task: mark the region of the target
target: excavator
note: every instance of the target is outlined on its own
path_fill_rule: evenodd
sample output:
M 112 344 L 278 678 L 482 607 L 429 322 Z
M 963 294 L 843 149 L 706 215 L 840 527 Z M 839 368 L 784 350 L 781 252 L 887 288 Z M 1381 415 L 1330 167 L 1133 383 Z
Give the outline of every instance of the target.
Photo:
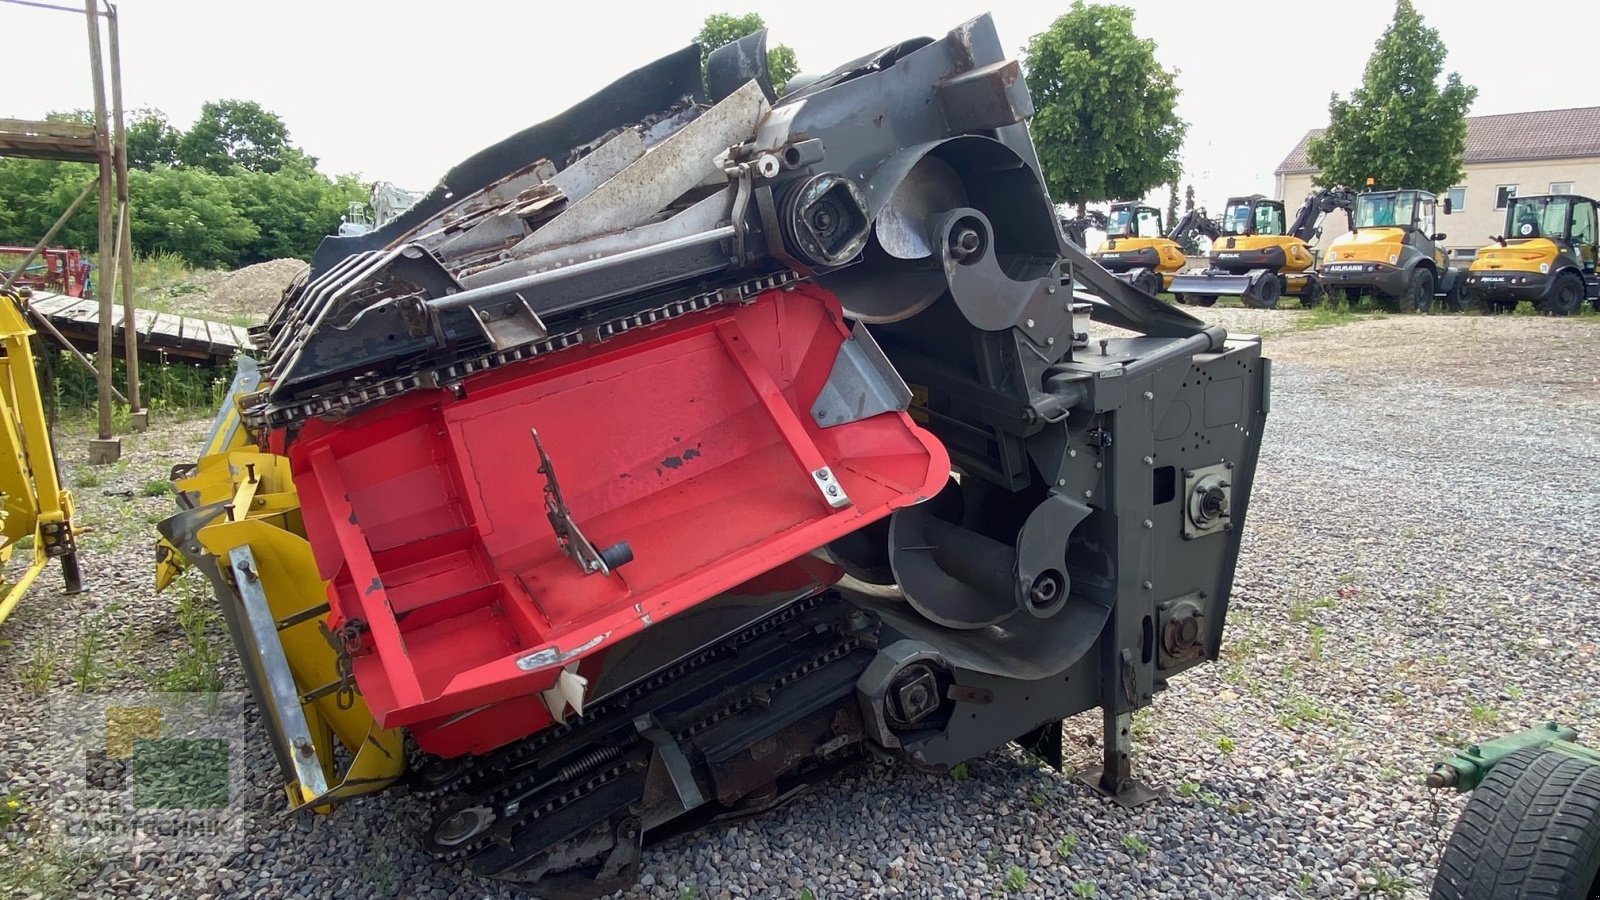
M 254 337 L 259 365 L 244 365 L 201 459 L 174 472 L 178 511 L 159 525 L 158 586 L 203 574 L 221 606 L 293 810 L 316 811 L 401 782 L 436 811 L 412 826 L 435 859 L 548 896 L 596 896 L 636 884 L 646 842 L 781 806 L 817 782 L 874 758 L 937 773 L 1012 741 L 1061 768 L 1064 716 L 1100 709 L 1104 748 L 1086 782 L 1121 804 L 1155 797 L 1133 772 L 1132 715 L 1187 670 L 1218 657 L 1267 410 L 1271 368 L 1257 336 L 1232 336 L 1117 279 L 1065 238 L 1028 130 L 1033 99 L 987 15 L 933 38 L 908 39 L 774 91 L 762 31 L 710 53 L 692 45 L 631 72 L 570 109 L 468 157 L 404 214 L 364 235 L 329 236 Z M 1090 341 L 1086 319 L 1132 332 Z
M 1163 235 L 1161 212 L 1155 208 L 1127 202 L 1113 204 L 1107 219 L 1108 240 L 1092 255 L 1101 266 L 1151 295 L 1167 290 L 1174 275 L 1187 263 L 1180 242 L 1192 235 L 1203 235 L 1214 241 L 1221 236 L 1220 226 L 1208 217 L 1204 209 L 1190 210 Z
M 1221 237 L 1213 239 L 1209 267 L 1201 272 L 1183 274 L 1172 279 L 1168 287 L 1184 303 L 1211 307 L 1221 295 L 1238 295 L 1247 307 L 1274 309 L 1283 295 L 1296 296 L 1304 308 L 1317 304 L 1325 293 L 1322 282 L 1314 270 L 1316 255 L 1309 245 L 1320 235 L 1320 223 L 1324 215 L 1341 208 L 1348 215 L 1355 195 L 1345 188 L 1331 187 L 1308 195 L 1291 222 L 1286 225 L 1284 203 L 1257 195 L 1229 198 L 1221 225 Z
M 1515 198 L 1507 212 L 1504 236 L 1493 237 L 1494 243 L 1478 250 L 1465 277 L 1466 305 L 1488 312 L 1509 311 L 1520 301 L 1529 300 L 1541 312 L 1561 316 L 1575 315 L 1587 301 L 1600 313 L 1600 280 L 1596 271 L 1597 254 L 1600 250 L 1600 202 L 1578 195 L 1539 195 Z
M 1370 187 L 1355 197 L 1351 231 L 1335 239 L 1327 249 L 1319 272 L 1329 290 L 1341 289 L 1352 307 L 1367 295 L 1388 309 L 1404 312 L 1428 312 L 1439 297 L 1450 310 L 1467 309 L 1464 270 L 1449 265 L 1449 256 L 1440 243 L 1447 235 L 1436 231 L 1436 210 L 1442 205 L 1443 215 L 1450 215 L 1453 207 L 1448 197 L 1440 204 L 1431 192 L 1412 189 L 1372 191 Z

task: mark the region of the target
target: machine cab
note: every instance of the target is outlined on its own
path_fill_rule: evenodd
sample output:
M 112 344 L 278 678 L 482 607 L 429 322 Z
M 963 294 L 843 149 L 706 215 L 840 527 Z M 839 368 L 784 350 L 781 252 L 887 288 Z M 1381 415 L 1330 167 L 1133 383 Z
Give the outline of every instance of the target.
M 1376 228 L 1398 228 L 1405 231 L 1400 243 L 1408 244 L 1434 259 L 1435 264 L 1442 267 L 1447 264 L 1447 255 L 1439 243 L 1447 236 L 1436 232 L 1437 199 L 1433 193 L 1416 190 L 1394 190 L 1390 191 L 1367 191 L 1356 196 L 1353 217 L 1353 230 Z
M 1128 203 L 1113 204 L 1107 217 L 1106 231 L 1108 238 L 1159 238 L 1163 236 L 1161 213 L 1155 208 Z
M 1355 228 L 1392 227 L 1411 229 L 1428 236 L 1433 240 L 1443 239 L 1433 237 L 1437 204 L 1435 196 L 1429 192 L 1410 190 L 1367 192 L 1357 195 L 1353 217 Z
M 1257 235 L 1278 236 L 1286 234 L 1284 206 L 1281 202 L 1265 198 L 1261 194 L 1247 197 L 1230 198 L 1227 203 L 1223 220 L 1220 224 L 1225 235 Z
M 1504 240 L 1511 242 L 1522 242 L 1543 238 L 1572 249 L 1582 260 L 1585 269 L 1592 271 L 1595 265 L 1596 245 L 1600 238 L 1600 230 L 1597 226 L 1600 213 L 1596 200 L 1574 195 L 1536 195 L 1516 198 L 1507 210 Z

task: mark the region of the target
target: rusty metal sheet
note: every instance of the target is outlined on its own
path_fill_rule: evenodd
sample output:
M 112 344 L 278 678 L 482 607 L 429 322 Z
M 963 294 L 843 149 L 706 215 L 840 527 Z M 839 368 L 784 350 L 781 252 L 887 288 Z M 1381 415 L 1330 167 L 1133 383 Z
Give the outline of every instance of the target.
M 717 171 L 716 156 L 751 137 L 769 107 L 759 85 L 752 81 L 695 119 L 589 194 L 524 241 L 519 249 L 532 249 L 570 243 L 585 237 L 630 228 L 646 222 L 673 201 Z

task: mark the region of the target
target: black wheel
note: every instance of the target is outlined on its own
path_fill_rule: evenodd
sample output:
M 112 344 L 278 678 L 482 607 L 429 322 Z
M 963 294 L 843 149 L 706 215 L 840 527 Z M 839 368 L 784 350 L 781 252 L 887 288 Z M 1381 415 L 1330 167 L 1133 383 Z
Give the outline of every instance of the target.
M 1432 270 L 1419 265 L 1413 271 L 1407 289 L 1406 297 L 1401 298 L 1401 311 L 1425 313 L 1431 309 L 1434 297 L 1435 278 Z
M 1146 293 L 1154 296 L 1161 292 L 1163 285 L 1163 280 L 1159 274 L 1149 269 L 1142 269 L 1131 281 L 1132 285 Z
M 1584 301 L 1584 284 L 1579 276 L 1570 272 L 1559 274 L 1548 296 L 1539 305 L 1540 311 L 1559 316 L 1567 316 L 1575 314 L 1580 310 Z
M 1600 900 L 1600 766 L 1553 750 L 1526 749 L 1515 752 L 1498 763 L 1471 796 L 1456 825 L 1442 857 L 1431 895 L 1437 900 Z
M 1324 297 L 1325 292 L 1319 280 L 1315 277 L 1308 274 L 1308 278 L 1304 293 L 1298 298 L 1302 309 L 1310 309 L 1320 304 Z
M 1356 288 L 1346 288 L 1341 291 L 1342 299 L 1348 310 L 1353 311 L 1359 307 L 1363 295 L 1361 290 Z
M 1218 299 L 1218 295 L 1202 294 L 1192 294 L 1188 296 L 1193 304 L 1203 307 L 1209 307 L 1214 306 Z
M 1452 287 L 1445 295 L 1445 304 L 1448 309 L 1459 312 L 1466 312 L 1478 307 L 1467 297 L 1463 281 L 1463 277 L 1458 274 Z
M 1240 297 L 1246 305 L 1252 308 L 1275 309 L 1281 296 L 1281 285 L 1279 277 L 1272 273 L 1261 278 L 1255 287 L 1255 291 L 1248 291 Z

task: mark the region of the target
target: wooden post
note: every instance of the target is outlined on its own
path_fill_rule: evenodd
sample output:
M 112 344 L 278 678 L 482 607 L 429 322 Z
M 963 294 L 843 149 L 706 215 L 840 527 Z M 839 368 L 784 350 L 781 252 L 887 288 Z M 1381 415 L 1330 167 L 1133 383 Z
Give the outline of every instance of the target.
M 114 160 L 121 236 L 117 248 L 120 265 L 121 296 L 124 315 L 124 349 L 127 384 L 126 395 L 135 431 L 143 431 L 147 425 L 147 415 L 141 404 L 139 376 L 138 336 L 132 267 L 131 226 L 129 196 L 127 147 L 121 79 L 118 16 L 116 7 L 108 2 L 106 6 L 108 23 L 111 99 L 114 130 Z
M 112 232 L 112 218 L 114 202 L 114 167 L 107 117 L 107 102 L 97 0 L 84 0 L 88 32 L 94 105 L 96 148 L 99 185 L 97 257 L 102 282 L 107 272 L 113 273 L 110 280 L 115 281 L 119 255 Z M 89 455 L 91 464 L 110 464 L 120 457 L 120 441 L 113 436 L 113 412 L 112 385 L 114 369 L 114 354 L 112 322 L 114 299 L 109 291 L 100 291 L 97 286 L 99 306 L 97 360 L 98 435 L 91 441 Z

